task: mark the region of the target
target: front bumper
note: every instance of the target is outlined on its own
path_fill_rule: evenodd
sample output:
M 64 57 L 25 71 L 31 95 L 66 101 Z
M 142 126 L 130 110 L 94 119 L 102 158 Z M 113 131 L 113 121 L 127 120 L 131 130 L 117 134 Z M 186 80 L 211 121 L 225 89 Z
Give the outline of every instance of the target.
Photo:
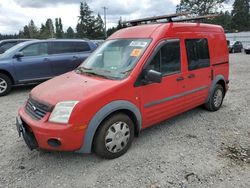
M 81 129 L 77 128 L 80 126 L 74 126 L 70 124 L 64 125 L 53 123 L 48 122 L 49 114 L 46 115 L 43 119 L 39 120 L 34 120 L 26 113 L 24 108 L 20 108 L 16 122 L 17 130 L 20 137 L 22 135 L 25 142 L 30 149 L 38 148 L 47 150 L 66 151 L 76 151 L 80 149 L 83 143 L 83 136 L 85 135 L 86 127 L 88 126 L 81 126 Z
M 21 137 L 22 136 L 25 142 L 28 147 L 28 148 L 32 150 L 37 148 L 38 146 L 38 144 L 34 135 L 27 126 L 24 125 L 20 117 L 18 117 L 20 116 L 16 117 L 16 125 L 19 137 Z

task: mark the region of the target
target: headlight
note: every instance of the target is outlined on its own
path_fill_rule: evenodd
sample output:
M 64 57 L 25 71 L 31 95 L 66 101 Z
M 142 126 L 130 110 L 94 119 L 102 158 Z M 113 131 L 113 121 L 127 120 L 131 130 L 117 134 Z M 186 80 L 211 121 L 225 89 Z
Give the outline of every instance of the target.
M 51 114 L 49 118 L 49 122 L 62 123 L 67 124 L 71 115 L 72 112 L 75 106 L 79 101 L 65 101 L 57 103 Z

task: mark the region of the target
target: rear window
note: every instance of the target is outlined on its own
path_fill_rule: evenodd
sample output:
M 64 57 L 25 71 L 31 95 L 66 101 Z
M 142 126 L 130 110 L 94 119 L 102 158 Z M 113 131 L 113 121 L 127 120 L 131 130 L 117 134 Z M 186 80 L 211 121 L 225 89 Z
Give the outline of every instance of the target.
M 209 51 L 208 47 L 208 43 L 207 39 L 203 38 L 201 39 L 186 39 L 185 42 L 187 54 L 188 60 L 188 69 L 191 70 L 195 70 L 200 68 L 209 67 L 210 65 Z
M 87 42 L 54 42 L 50 43 L 50 54 L 57 54 L 68 53 L 72 53 L 81 52 L 90 51 L 90 48 Z

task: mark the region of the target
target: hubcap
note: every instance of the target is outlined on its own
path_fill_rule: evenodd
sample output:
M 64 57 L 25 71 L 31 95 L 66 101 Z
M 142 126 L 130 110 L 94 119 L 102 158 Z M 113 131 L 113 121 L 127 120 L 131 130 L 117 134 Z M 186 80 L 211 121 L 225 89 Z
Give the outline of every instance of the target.
M 221 105 L 223 98 L 223 92 L 219 89 L 215 92 L 214 96 L 214 100 L 213 98 L 214 102 L 214 106 L 217 108 Z
M 124 122 L 117 122 L 113 124 L 109 127 L 109 128 L 106 135 L 105 140 L 105 145 L 108 151 L 114 153 L 118 152 L 125 148 L 128 143 L 130 136 L 130 130 L 128 125 Z
M 4 79 L 0 78 L 0 93 L 2 93 L 6 91 L 7 87 L 7 83 Z

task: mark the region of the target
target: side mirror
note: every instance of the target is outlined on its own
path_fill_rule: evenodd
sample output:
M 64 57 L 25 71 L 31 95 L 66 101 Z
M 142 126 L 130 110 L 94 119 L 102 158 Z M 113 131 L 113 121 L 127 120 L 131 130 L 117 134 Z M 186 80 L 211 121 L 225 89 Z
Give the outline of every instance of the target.
M 16 52 L 14 56 L 14 58 L 19 58 L 24 56 L 23 52 Z
M 149 70 L 147 71 L 145 76 L 146 80 L 147 81 L 155 83 L 161 83 L 162 79 L 162 73 L 159 72 L 154 70 Z

